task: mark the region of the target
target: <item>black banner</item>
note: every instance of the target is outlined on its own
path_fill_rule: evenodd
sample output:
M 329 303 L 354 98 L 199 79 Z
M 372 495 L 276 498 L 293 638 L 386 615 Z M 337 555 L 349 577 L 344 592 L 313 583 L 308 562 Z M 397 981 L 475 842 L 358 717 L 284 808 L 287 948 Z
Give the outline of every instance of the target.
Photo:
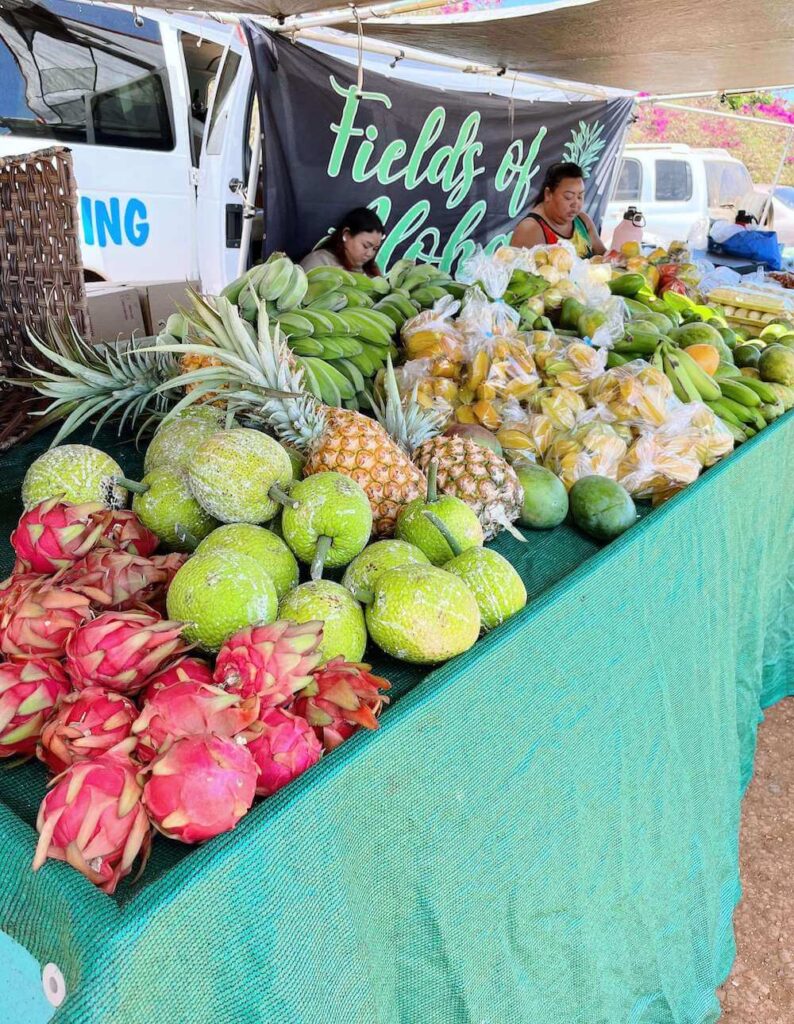
M 349 209 L 366 205 L 377 211 L 389 230 L 378 261 L 385 267 L 402 256 L 436 264 L 447 270 L 479 244 L 494 248 L 508 240 L 515 225 L 530 210 L 548 164 L 572 159 L 586 170 L 587 210 L 599 224 L 628 124 L 631 98 L 586 102 L 532 102 L 470 92 L 454 92 L 400 81 L 366 70 L 361 97 L 357 95 L 355 67 L 245 22 L 253 62 L 264 136 L 265 255 L 282 250 L 295 260 L 303 257 Z

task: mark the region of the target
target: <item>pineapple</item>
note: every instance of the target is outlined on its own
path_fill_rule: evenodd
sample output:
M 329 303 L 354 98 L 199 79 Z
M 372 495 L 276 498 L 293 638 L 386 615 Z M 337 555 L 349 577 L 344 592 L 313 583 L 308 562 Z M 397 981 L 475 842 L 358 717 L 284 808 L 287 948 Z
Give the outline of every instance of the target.
M 195 313 L 190 319 L 212 340 L 212 347 L 187 344 L 170 349 L 183 355 L 212 355 L 224 364 L 220 367 L 201 370 L 203 389 L 228 390 L 230 406 L 240 419 L 252 425 L 263 425 L 276 434 L 279 440 L 306 455 L 303 476 L 333 470 L 353 478 L 366 492 L 373 510 L 373 531 L 378 537 L 392 534 L 400 507 L 426 492 L 425 476 L 382 425 L 356 411 L 322 406 L 306 389 L 301 368 L 296 367 L 277 325 L 271 330 L 263 303 L 260 308 L 256 341 L 252 340 L 250 329 L 234 306 L 222 297 L 215 300 L 215 307 L 199 297 L 194 297 Z M 189 393 L 176 408 L 193 400 Z
M 523 504 L 523 490 L 515 471 L 504 459 L 491 450 L 467 438 L 456 436 L 438 436 L 426 440 L 416 447 L 412 458 L 424 473 L 428 470 L 431 460 L 437 460 L 439 464 L 437 482 L 439 492 L 460 498 L 473 508 L 481 522 L 486 540 L 493 538 L 501 529 L 506 529 L 523 542 L 523 536 L 511 525 L 519 517 Z

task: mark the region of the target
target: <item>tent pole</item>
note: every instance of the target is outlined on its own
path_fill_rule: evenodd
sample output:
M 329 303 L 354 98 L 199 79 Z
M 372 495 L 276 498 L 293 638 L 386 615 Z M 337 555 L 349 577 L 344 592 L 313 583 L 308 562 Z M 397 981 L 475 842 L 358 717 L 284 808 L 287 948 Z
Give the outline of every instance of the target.
M 256 194 L 262 158 L 262 144 L 258 97 L 254 104 L 251 127 L 252 149 L 251 158 L 243 208 L 243 220 L 238 261 L 237 276 L 241 276 L 246 273 L 254 218 L 256 211 Z
M 790 127 L 788 123 L 776 121 L 766 118 L 759 118 L 727 112 L 716 111 L 667 102 L 654 103 L 654 106 L 675 111 L 681 111 L 705 116 L 709 116 L 767 126 L 774 128 L 786 129 Z
M 770 92 L 794 89 L 794 85 L 777 85 L 775 86 L 755 86 L 751 88 L 741 89 L 734 88 L 723 90 L 716 90 L 678 94 L 661 94 L 639 97 L 638 102 L 642 104 L 656 104 L 660 101 L 730 96 L 766 92 Z
M 759 220 L 760 225 L 764 224 L 775 189 L 779 184 L 785 166 L 786 160 L 794 138 L 794 127 L 790 127 L 787 136 L 779 164 L 773 181 L 764 202 Z
M 287 17 L 282 21 L 273 24 L 273 31 L 289 33 L 304 28 L 325 27 L 340 24 L 351 23 L 354 19 L 353 10 L 354 4 L 345 7 L 328 9 L 312 14 L 300 14 Z M 382 18 L 394 15 L 409 15 L 415 12 L 442 7 L 447 0 L 385 0 L 387 1 L 356 7 L 359 21 L 365 21 L 371 18 Z
M 590 86 L 516 72 L 486 65 L 474 64 L 460 59 L 432 53 L 420 49 L 369 39 L 365 36 L 363 40 L 363 49 L 368 52 L 391 56 L 468 73 L 501 75 L 505 74 L 519 82 L 540 87 L 552 87 L 567 93 L 603 99 L 609 99 L 608 93 L 596 86 Z M 357 49 L 359 44 L 357 36 L 326 32 L 321 29 L 296 29 L 292 34 L 297 38 L 349 49 Z

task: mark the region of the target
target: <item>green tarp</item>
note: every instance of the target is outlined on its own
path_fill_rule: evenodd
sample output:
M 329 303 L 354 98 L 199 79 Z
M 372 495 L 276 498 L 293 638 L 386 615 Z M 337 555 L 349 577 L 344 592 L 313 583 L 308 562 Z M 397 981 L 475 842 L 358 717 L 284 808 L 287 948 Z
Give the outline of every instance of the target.
M 794 415 L 788 415 L 602 551 L 568 528 L 496 545 L 517 562 L 532 596 L 527 609 L 462 657 L 427 675 L 376 661 L 396 682 L 397 699 L 376 733 L 357 736 L 276 797 L 259 804 L 232 833 L 194 850 L 160 839 L 143 879 L 108 898 L 65 865 L 50 862 L 35 877 L 29 870 L 45 773 L 35 764 L 0 773 L 0 928 L 43 964 L 53 961 L 65 974 L 68 996 L 53 1020 L 58 1024 L 464 1024 L 703 1024 L 719 1017 L 715 991 L 733 961 L 732 912 L 739 895 L 738 838 L 740 795 L 749 778 L 761 708 L 794 691 Z M 2 536 L 18 511 L 13 498 L 29 450 L 3 457 Z M 124 469 L 134 472 L 137 460 L 122 448 Z

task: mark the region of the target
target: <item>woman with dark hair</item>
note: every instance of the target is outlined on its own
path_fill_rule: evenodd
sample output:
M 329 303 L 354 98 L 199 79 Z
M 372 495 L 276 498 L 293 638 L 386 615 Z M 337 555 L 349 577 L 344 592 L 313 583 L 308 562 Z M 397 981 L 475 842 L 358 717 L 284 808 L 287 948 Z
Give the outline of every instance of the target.
M 578 255 L 584 259 L 606 252 L 591 219 L 582 209 L 585 195 L 584 177 L 581 168 L 576 164 L 569 162 L 553 164 L 548 170 L 532 210 L 516 227 L 511 242 L 511 246 L 528 248 L 541 244 L 553 244 L 562 239 L 572 242 Z
M 301 265 L 305 271 L 317 266 L 339 266 L 350 271 L 362 272 L 372 277 L 379 276 L 380 272 L 375 262 L 376 257 L 385 235 L 384 225 L 376 214 L 368 208 L 356 208 L 345 215 L 325 240 L 301 261 Z

